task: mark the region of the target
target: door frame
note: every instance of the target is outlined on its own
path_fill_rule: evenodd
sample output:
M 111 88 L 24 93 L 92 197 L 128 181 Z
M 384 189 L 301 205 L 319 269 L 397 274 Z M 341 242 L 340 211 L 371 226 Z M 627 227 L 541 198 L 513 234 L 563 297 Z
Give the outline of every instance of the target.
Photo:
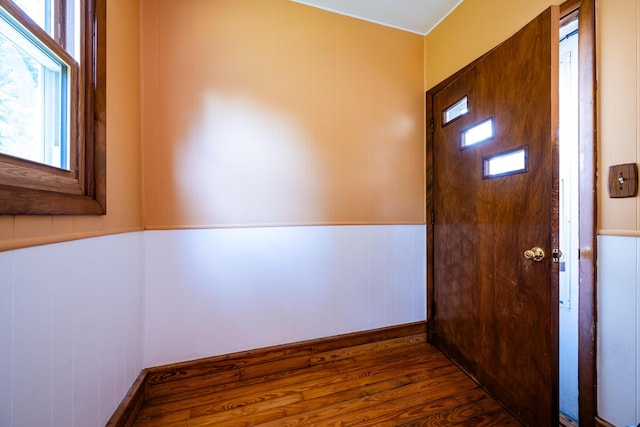
M 579 243 L 580 250 L 579 279 L 578 383 L 580 425 L 588 427 L 595 426 L 597 421 L 596 331 L 596 278 L 597 242 L 596 237 L 597 200 L 596 173 L 597 169 L 596 122 L 596 0 L 566 0 L 560 7 L 560 19 L 577 12 L 579 20 L 579 147 L 581 161 L 579 165 Z M 434 294 L 434 240 L 433 215 L 434 209 L 433 156 L 433 96 L 477 63 L 479 58 L 426 92 L 426 112 L 427 128 L 425 158 L 426 172 L 426 212 L 431 218 L 427 220 L 427 293 L 427 341 L 433 344 L 435 303 Z

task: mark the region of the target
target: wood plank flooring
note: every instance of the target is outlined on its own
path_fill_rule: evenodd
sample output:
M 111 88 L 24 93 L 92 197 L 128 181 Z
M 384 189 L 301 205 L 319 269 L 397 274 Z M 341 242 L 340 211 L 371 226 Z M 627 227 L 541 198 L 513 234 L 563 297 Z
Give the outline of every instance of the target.
M 145 402 L 135 421 L 135 426 L 234 426 L 513 426 L 521 425 L 513 417 L 438 351 L 424 342 L 424 335 L 364 343 L 342 348 L 313 349 L 306 357 L 284 351 L 277 370 L 273 370 L 275 360 L 262 355 L 261 363 L 245 366 L 244 371 L 231 362 L 208 366 L 195 373 L 177 369 L 172 372 L 180 378 L 152 378 L 147 388 Z

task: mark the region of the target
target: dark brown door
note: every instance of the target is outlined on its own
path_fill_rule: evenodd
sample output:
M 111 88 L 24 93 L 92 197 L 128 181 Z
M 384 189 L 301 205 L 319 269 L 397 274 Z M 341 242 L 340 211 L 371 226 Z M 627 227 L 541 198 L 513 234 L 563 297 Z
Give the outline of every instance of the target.
M 558 241 L 557 123 L 558 11 L 555 7 L 545 12 L 508 40 L 430 92 L 433 115 L 433 200 L 434 218 L 433 235 L 434 343 L 447 355 L 459 364 L 524 423 L 533 426 L 557 425 L 558 340 L 558 264 L 554 263 L 552 252 Z M 453 118 L 466 110 L 458 103 L 466 97 L 468 113 Z

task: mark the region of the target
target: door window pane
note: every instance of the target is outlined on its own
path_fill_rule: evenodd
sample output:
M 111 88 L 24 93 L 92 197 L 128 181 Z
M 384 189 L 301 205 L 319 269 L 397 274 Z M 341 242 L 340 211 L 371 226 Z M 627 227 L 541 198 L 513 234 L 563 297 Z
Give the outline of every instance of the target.
M 484 167 L 483 166 L 484 171 L 483 176 L 486 178 L 490 178 L 524 172 L 527 170 L 527 152 L 525 147 L 514 151 L 493 155 L 483 159 Z
M 443 112 L 443 126 L 454 120 L 468 113 L 468 100 L 467 96 L 465 96 Z
M 469 128 L 462 132 L 460 144 L 461 144 L 461 148 L 466 148 L 489 140 L 494 137 L 494 133 L 493 118 L 490 118 Z

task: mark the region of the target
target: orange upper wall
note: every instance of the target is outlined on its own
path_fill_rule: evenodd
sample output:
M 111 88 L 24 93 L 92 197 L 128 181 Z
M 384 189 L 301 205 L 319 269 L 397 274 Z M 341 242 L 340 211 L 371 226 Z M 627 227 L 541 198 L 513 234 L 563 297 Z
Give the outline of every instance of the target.
M 611 165 L 626 163 L 640 163 L 640 65 L 640 53 L 637 48 L 640 44 L 640 3 L 636 0 L 619 0 L 613 1 L 600 0 L 598 10 L 598 44 L 597 59 L 599 92 L 598 96 L 599 176 L 600 191 L 599 196 L 599 234 L 640 236 L 640 198 L 609 199 L 608 194 L 608 170 Z
M 142 17 L 136 0 L 108 0 L 108 12 L 108 131 L 108 215 L 104 217 L 54 217 L 0 216 L 0 250 L 142 228 L 142 192 L 147 223 L 151 228 L 270 223 L 423 222 L 423 92 L 511 35 L 549 5 L 561 2 L 548 0 L 466 0 L 425 38 L 336 15 L 284 0 L 142 1 Z M 598 3 L 599 227 L 602 234 L 640 235 L 640 199 L 608 199 L 605 183 L 610 164 L 640 162 L 638 49 L 640 42 L 640 10 L 635 0 L 620 0 Z M 142 111 L 140 107 L 140 61 L 144 67 Z M 143 24 L 143 53 L 139 50 L 140 18 Z M 145 184 L 141 192 L 141 154 Z M 139 135 L 142 128 L 144 144 L 141 152 Z
M 16 216 L 0 215 L 0 250 L 4 250 L 90 236 L 142 229 L 142 222 L 140 194 L 141 190 L 140 163 L 140 96 L 139 75 L 140 71 L 139 34 L 139 0 L 107 0 L 107 206 L 108 214 L 104 216 Z
M 342 16 L 284 0 L 190 0 L 174 1 L 142 0 L 142 45 L 143 89 L 142 110 L 145 225 L 150 228 L 264 225 L 379 223 L 424 223 L 424 102 L 423 37 Z
M 622 163 L 640 163 L 640 130 L 639 125 L 640 83 L 638 46 L 640 45 L 640 5 L 637 0 L 625 0 L 607 1 L 597 1 L 597 54 L 598 82 L 597 106 L 598 120 L 598 230 L 599 234 L 640 236 L 640 197 L 623 199 L 612 199 L 608 197 L 608 170 L 611 165 Z M 504 40 L 550 5 L 563 3 L 556 0 L 466 0 L 425 38 L 425 80 L 428 89 Z
M 430 88 L 490 50 L 514 34 L 552 4 L 556 5 L 561 4 L 562 0 L 465 0 L 453 11 L 435 28 L 425 38 L 425 50 L 426 66 L 425 75 L 426 89 Z

